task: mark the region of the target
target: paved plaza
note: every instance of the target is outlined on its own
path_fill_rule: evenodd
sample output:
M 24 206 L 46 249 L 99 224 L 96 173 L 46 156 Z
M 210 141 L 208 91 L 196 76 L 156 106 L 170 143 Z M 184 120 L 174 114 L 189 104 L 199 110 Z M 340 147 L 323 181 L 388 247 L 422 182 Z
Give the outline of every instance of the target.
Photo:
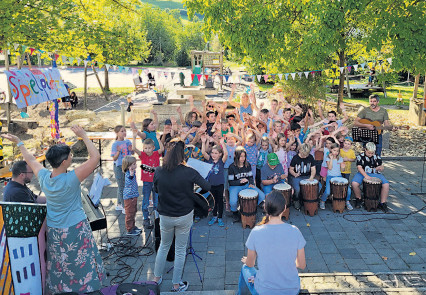
M 425 206 L 425 196 L 411 194 L 420 192 L 423 167 L 423 161 L 385 161 L 385 175 L 391 183 L 389 202 L 390 210 L 389 214 L 373 213 L 357 209 L 345 214 L 332 213 L 330 203 L 313 218 L 291 208 L 289 223 L 297 226 L 307 240 L 306 249 L 307 268 L 301 272 L 303 293 L 308 294 L 326 293 L 383 294 L 422 293 L 426 293 L 426 214 L 425 210 L 412 214 Z M 201 275 L 201 283 L 193 258 L 188 256 L 185 265 L 183 279 L 189 281 L 191 291 L 236 290 L 241 264 L 240 259 L 247 252 L 244 245 L 251 229 L 242 229 L 241 223 L 232 224 L 231 218 L 225 217 L 226 228 L 221 228 L 216 225 L 208 226 L 208 219 L 203 219 L 193 226 L 193 247 L 202 260 L 196 259 Z M 121 242 L 118 237 L 125 235 L 124 222 L 124 215 L 115 210 L 116 187 L 110 162 L 104 162 L 102 175 L 112 180 L 113 185 L 104 188 L 102 203 L 108 220 L 108 236 L 105 230 L 93 233 L 100 244 L 109 242 L 118 243 L 117 250 L 103 251 L 104 262 L 113 283 L 152 279 L 155 259 L 155 254 L 151 254 L 153 231 L 144 232 L 139 238 L 124 238 Z M 172 272 L 165 274 L 161 290 L 170 291 Z M 137 214 L 137 225 L 142 228 L 142 214 L 140 210 Z M 120 243 L 135 245 L 124 249 Z M 423 192 L 426 192 L 426 182 L 423 178 Z M 168 262 L 166 266 L 166 272 L 173 264 Z M 149 248 L 142 248 L 145 244 Z

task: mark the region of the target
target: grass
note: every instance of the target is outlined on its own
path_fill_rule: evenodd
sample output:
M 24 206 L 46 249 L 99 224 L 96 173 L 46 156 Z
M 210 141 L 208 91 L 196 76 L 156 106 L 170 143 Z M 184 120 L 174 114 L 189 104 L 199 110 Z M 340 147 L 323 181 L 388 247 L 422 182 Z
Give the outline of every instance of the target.
M 125 96 L 133 92 L 134 91 L 134 87 L 112 87 L 114 88 L 110 88 L 110 92 L 109 93 L 115 94 L 121 96 Z M 88 93 L 93 94 L 102 94 L 102 91 L 100 87 L 92 87 L 88 89 Z M 84 92 L 84 88 L 77 88 L 72 91 L 74 91 L 79 93 L 83 93 Z
M 181 0 L 143 0 L 140 2 L 142 2 L 157 6 L 162 9 L 185 9 Z

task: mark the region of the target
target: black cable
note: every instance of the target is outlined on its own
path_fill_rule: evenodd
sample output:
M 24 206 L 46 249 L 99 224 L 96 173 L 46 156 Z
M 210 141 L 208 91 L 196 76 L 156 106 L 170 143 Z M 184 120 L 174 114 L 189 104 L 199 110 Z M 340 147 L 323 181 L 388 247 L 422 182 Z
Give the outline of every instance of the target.
M 155 253 L 151 245 L 152 241 L 151 240 L 152 228 L 146 235 L 146 240 L 144 246 L 137 246 L 138 240 L 130 236 L 122 236 L 110 239 L 108 236 L 108 228 L 106 228 L 106 237 L 107 241 L 111 246 L 111 251 L 106 255 L 102 256 L 105 265 L 107 260 L 112 262 L 114 268 L 109 270 L 117 273 L 111 277 L 110 282 L 111 285 L 123 283 L 126 279 L 128 279 L 133 272 L 134 274 L 133 281 L 135 281 L 142 270 L 144 263 L 135 271 L 133 270 L 134 260 L 131 265 L 127 262 L 128 258 L 135 258 L 150 256 Z M 101 207 L 105 217 L 106 215 L 102 203 Z

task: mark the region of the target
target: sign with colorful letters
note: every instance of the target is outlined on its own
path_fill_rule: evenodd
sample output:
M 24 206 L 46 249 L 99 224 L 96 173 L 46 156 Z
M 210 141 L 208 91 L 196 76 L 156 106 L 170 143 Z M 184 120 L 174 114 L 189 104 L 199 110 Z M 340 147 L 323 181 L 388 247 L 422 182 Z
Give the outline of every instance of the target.
M 60 76 L 58 69 L 54 68 L 52 69 L 25 69 L 9 71 L 5 71 L 10 88 L 18 108 L 22 108 L 44 102 L 49 101 L 68 96 L 70 96 Z

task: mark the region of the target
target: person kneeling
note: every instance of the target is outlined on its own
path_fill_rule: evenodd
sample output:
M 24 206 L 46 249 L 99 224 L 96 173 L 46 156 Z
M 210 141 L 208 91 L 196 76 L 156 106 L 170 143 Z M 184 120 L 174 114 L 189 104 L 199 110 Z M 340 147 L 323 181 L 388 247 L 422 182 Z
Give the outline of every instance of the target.
M 263 191 L 265 195 L 271 192 L 276 184 L 281 183 L 285 183 L 288 175 L 284 170 L 279 160 L 277 155 L 275 153 L 271 153 L 267 155 L 267 165 L 264 165 L 261 170 L 261 178 Z

